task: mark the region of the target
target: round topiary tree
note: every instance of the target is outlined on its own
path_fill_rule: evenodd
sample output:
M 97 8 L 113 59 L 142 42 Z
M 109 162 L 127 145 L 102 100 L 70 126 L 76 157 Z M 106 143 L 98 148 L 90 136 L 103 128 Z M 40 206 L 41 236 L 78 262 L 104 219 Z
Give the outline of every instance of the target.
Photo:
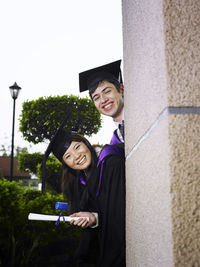
M 46 139 L 50 140 L 54 134 L 56 130 L 68 113 L 70 114 L 66 127 L 71 130 L 73 130 L 85 135 L 90 136 L 94 133 L 97 133 L 101 126 L 101 116 L 95 107 L 92 101 L 88 98 L 81 98 L 77 96 L 69 95 L 71 96 L 66 95 L 62 96 L 57 96 L 41 97 L 37 100 L 27 101 L 23 103 L 22 108 L 22 112 L 20 116 L 20 131 L 22 132 L 24 139 L 35 144 L 45 141 Z

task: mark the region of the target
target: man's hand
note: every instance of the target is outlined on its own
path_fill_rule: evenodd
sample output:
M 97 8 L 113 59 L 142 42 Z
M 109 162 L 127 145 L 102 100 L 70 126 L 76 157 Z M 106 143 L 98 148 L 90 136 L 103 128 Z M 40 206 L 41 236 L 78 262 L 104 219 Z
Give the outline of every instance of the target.
M 79 213 L 74 213 L 69 216 L 72 217 L 72 220 L 70 222 L 71 225 L 76 225 L 82 228 L 85 228 L 93 226 L 95 223 L 96 225 L 96 218 L 94 214 L 90 212 L 77 212 Z M 89 217 L 89 221 L 85 218 L 79 218 L 81 219 L 74 221 L 76 220 L 73 220 L 73 217 Z

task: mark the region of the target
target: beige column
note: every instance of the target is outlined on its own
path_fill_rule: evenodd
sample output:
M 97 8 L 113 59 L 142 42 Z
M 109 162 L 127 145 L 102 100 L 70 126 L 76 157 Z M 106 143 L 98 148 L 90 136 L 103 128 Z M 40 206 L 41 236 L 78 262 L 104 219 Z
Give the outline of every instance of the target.
M 174 266 L 183 267 L 200 267 L 200 0 L 122 0 L 123 30 L 124 60 L 125 107 L 126 181 L 126 238 L 127 266 L 134 267 L 155 266 L 168 267 Z

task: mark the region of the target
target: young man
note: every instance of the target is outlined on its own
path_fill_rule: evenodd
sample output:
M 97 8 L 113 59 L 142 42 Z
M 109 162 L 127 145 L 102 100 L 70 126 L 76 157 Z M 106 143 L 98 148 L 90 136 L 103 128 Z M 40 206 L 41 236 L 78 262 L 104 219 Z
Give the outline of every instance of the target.
M 117 124 L 118 128 L 114 132 L 113 136 L 110 143 L 114 147 L 124 147 L 124 141 L 123 123 L 124 119 L 124 89 L 122 81 L 120 66 L 122 60 L 120 60 L 83 72 L 79 74 L 79 80 L 80 92 L 88 90 L 91 98 L 93 101 L 97 109 L 101 114 L 112 117 L 114 122 Z M 121 173 L 109 163 L 107 167 L 111 172 L 110 178 L 114 180 L 116 176 L 115 171 L 118 173 L 119 180 L 121 184 L 116 188 L 111 184 L 107 186 L 107 189 L 115 192 L 115 197 L 107 201 L 107 205 L 112 207 L 107 214 L 105 211 L 99 221 L 99 225 L 105 221 L 109 221 L 109 219 L 114 218 L 112 213 L 119 212 L 121 220 L 117 219 L 110 224 L 110 229 L 115 228 L 121 233 L 121 239 L 122 243 L 121 250 L 111 253 L 111 259 L 121 259 L 106 265 L 103 261 L 104 257 L 109 262 L 109 255 L 106 255 L 106 251 L 109 251 L 107 245 L 110 245 L 109 236 L 105 235 L 104 245 L 102 245 L 103 249 L 102 260 L 98 266 L 105 267 L 118 266 L 122 267 L 125 266 L 125 160 L 122 164 L 124 169 Z M 118 206 L 116 205 L 119 195 L 121 195 L 121 200 Z M 115 240 L 114 236 L 110 239 Z
M 87 90 L 89 90 L 89 94 L 95 105 L 97 109 L 101 114 L 112 117 L 114 122 L 117 126 L 117 128 L 114 132 L 113 136 L 111 140 L 111 144 L 124 143 L 124 89 L 122 81 L 120 65 L 122 60 L 120 60 L 83 72 L 79 74 L 79 80 L 80 92 Z

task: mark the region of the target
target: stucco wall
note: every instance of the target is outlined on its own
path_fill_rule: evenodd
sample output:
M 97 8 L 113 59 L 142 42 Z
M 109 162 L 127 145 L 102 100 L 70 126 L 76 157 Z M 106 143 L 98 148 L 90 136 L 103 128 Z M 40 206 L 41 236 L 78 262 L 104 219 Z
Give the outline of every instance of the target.
M 167 128 L 168 122 L 167 116 L 160 122 L 157 126 L 142 142 L 133 154 L 127 158 L 126 165 L 128 173 L 127 174 L 127 187 L 126 191 L 127 195 L 127 243 L 127 266 L 172 266 L 172 241 L 170 191 L 169 168 L 166 162 L 169 162 L 168 155 L 169 146 L 168 145 L 168 132 Z
M 170 115 L 169 120 L 170 155 L 171 197 L 171 201 L 173 233 L 173 241 L 174 265 L 182 267 L 195 266 L 200 266 L 200 189 L 200 114 L 183 114 L 181 115 Z
M 200 0 L 165 0 L 163 3 L 164 20 L 165 44 L 165 49 L 168 78 L 168 86 L 167 90 L 168 98 L 168 105 L 175 106 L 200 106 Z
M 122 0 L 123 28 L 125 101 L 126 159 L 126 190 L 127 207 L 126 212 L 127 266 L 160 266 L 164 267 L 177 266 L 200 266 L 200 182 L 199 178 L 200 172 L 200 76 L 200 0 Z

